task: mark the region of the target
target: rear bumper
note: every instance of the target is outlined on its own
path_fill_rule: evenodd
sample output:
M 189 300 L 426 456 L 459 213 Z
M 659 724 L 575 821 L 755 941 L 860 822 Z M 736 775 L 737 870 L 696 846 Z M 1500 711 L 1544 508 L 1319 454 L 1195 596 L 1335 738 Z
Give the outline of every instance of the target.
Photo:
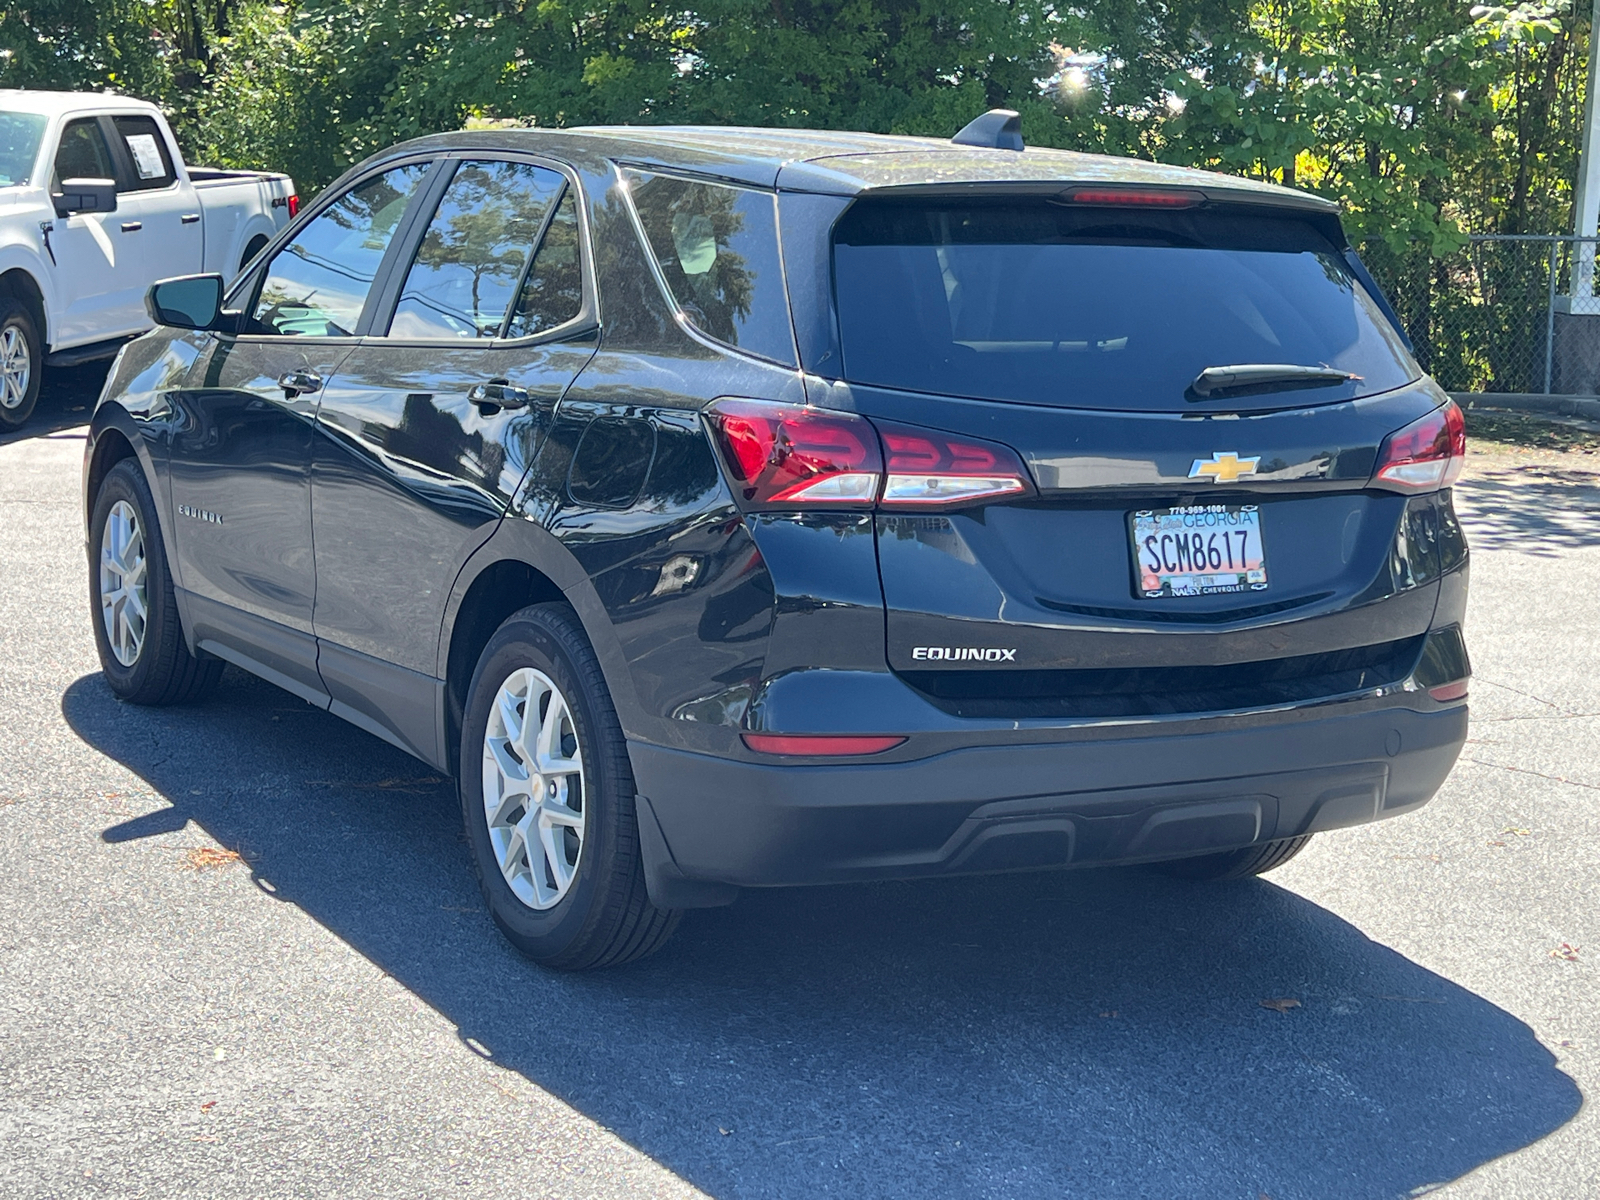
M 1466 736 L 1467 707 L 1463 704 L 1429 712 L 1393 706 L 1262 725 L 1171 735 L 957 749 L 920 760 L 842 765 L 767 765 L 630 742 L 648 882 L 656 902 L 679 908 L 727 902 L 738 887 L 807 884 L 1142 861 L 1185 856 L 1368 822 L 1418 808 L 1435 794 L 1454 763 Z

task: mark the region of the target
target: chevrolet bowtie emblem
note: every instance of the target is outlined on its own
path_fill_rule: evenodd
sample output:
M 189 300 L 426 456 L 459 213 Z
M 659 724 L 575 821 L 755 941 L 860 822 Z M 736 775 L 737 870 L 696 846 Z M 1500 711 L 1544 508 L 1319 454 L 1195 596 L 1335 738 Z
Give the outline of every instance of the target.
M 1241 459 L 1235 452 L 1217 452 L 1209 459 L 1195 459 L 1189 473 L 1189 478 L 1210 478 L 1217 483 L 1232 483 L 1245 476 L 1254 475 L 1260 460 L 1259 456 Z

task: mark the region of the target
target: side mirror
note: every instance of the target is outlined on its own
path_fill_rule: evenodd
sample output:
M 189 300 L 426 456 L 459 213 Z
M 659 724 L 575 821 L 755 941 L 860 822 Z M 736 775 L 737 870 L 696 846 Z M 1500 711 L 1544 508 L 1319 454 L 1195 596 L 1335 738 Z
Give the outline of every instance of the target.
M 203 274 L 173 278 L 157 282 L 149 288 L 146 298 L 146 309 L 154 323 L 183 329 L 210 330 L 218 327 L 223 296 L 223 280 L 220 274 Z
M 115 180 L 102 178 L 75 178 L 62 181 L 61 192 L 51 196 L 58 216 L 65 217 L 75 213 L 111 213 L 117 210 L 117 188 Z

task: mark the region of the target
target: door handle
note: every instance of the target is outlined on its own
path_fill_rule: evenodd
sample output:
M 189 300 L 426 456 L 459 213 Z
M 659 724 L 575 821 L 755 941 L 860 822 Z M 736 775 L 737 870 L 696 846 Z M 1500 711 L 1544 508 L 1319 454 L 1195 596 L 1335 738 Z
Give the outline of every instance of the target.
M 198 223 L 202 216 L 198 213 L 192 213 L 190 214 L 184 214 L 180 216 L 180 220 L 181 224 L 186 225 Z
M 505 381 L 492 381 L 486 384 L 475 385 L 468 391 L 468 399 L 479 406 L 486 416 L 497 410 L 512 410 L 526 408 L 530 402 L 530 394 L 526 389 L 514 386 Z
M 128 221 L 121 224 L 121 231 L 125 233 L 137 232 L 142 229 L 142 222 L 136 221 Z
M 321 376 L 311 371 L 292 371 L 281 375 L 278 380 L 278 386 L 282 388 L 287 398 L 292 398 L 298 395 L 319 392 L 323 383 Z

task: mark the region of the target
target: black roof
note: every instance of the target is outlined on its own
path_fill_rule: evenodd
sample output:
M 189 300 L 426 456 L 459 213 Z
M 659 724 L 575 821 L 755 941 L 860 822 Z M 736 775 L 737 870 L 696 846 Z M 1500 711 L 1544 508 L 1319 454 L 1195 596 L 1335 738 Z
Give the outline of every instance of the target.
M 1089 183 L 1193 188 L 1222 199 L 1333 212 L 1337 206 L 1310 194 L 1244 178 L 1134 159 L 1039 148 L 1016 151 L 961 146 L 942 139 L 800 129 L 692 126 L 593 126 L 568 129 L 504 129 L 464 131 L 421 138 L 406 147 L 499 148 L 604 158 L 623 163 L 705 175 L 785 190 L 847 195 L 892 188 L 952 190 L 968 186 Z

